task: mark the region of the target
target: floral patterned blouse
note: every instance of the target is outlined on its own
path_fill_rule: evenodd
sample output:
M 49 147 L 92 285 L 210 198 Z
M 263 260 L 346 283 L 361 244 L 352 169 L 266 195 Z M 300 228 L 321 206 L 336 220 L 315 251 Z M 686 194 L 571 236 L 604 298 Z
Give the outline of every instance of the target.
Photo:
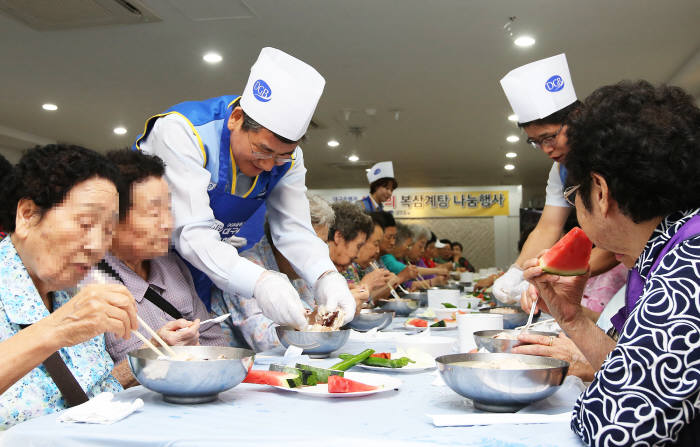
M 211 309 L 214 314 L 221 315 L 231 312 L 231 317 L 222 322 L 221 326 L 224 332 L 230 339 L 233 346 L 249 347 L 258 352 L 281 346 L 275 331 L 276 323 L 264 316 L 255 298 L 229 293 L 224 293 L 214 286 L 211 297 Z M 261 240 L 251 248 L 241 253 L 241 256 L 268 270 L 279 271 L 272 248 L 265 235 Z M 312 290 L 304 280 L 297 279 L 290 281 L 299 294 L 305 308 L 313 310 L 315 306 Z
M 30 325 L 46 317 L 49 313 L 13 245 L 10 236 L 0 241 L 0 342 L 8 339 L 20 330 L 20 325 Z M 39 365 L 14 384 L 0 396 L 0 430 L 4 430 L 15 424 L 32 418 L 64 409 L 66 405 L 58 389 L 46 371 L 43 365 Z M 88 396 L 92 397 L 104 391 L 120 392 L 123 388 L 111 374 L 114 364 L 105 349 L 104 337 L 101 335 L 83 343 L 70 347 L 61 348 L 59 352 L 62 358 Z M 53 294 L 53 305 L 55 309 L 69 301 L 72 295 L 65 291 L 60 291 Z

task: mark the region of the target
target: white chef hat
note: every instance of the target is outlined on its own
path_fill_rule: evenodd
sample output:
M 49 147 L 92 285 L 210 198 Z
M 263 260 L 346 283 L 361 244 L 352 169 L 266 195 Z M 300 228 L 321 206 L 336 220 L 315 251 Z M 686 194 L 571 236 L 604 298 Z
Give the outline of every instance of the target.
M 385 161 L 383 162 L 379 162 L 372 166 L 367 173 L 367 177 L 370 184 L 377 180 L 384 178 L 394 178 L 393 165 L 391 161 Z
M 295 141 L 299 140 L 306 132 L 325 85 L 325 80 L 314 68 L 302 61 L 275 48 L 265 47 L 261 51 L 257 60 L 252 67 L 248 81 L 240 100 L 241 107 L 251 118 L 269 130 L 285 138 Z
M 443 248 L 448 246 L 448 244 L 441 242 L 438 238 L 435 243 L 435 248 Z
M 564 108 L 577 100 L 570 74 L 565 54 L 558 55 L 530 63 L 510 71 L 500 82 L 514 113 L 516 114 L 520 123 L 524 123 L 539 119 L 544 118 Z

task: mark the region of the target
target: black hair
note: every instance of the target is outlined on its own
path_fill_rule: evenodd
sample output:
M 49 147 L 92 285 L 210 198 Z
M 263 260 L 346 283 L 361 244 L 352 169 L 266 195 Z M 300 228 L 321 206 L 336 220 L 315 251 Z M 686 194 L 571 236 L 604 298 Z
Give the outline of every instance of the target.
M 455 246 L 459 246 L 462 251 L 463 251 L 463 245 L 459 242 L 453 242 L 451 243 L 451 247 L 453 250 Z
M 518 128 L 524 128 L 533 125 L 539 125 L 558 124 L 556 125 L 566 124 L 571 114 L 580 108 L 583 102 L 576 100 L 571 104 L 543 118 L 522 123 L 518 122 Z
M 623 213 L 637 223 L 678 211 L 700 207 L 700 158 L 698 154 L 700 147 L 700 109 L 695 105 L 693 97 L 679 88 L 663 85 L 656 87 L 645 81 L 623 81 L 617 84 L 600 87 L 584 101 L 584 106 L 571 117 L 567 133 L 570 149 L 565 161 L 571 183 L 580 184 L 578 193 L 587 211 L 591 206 L 590 194 L 593 172 L 605 178 L 611 195 Z
M 150 177 L 162 178 L 165 173 L 165 166 L 162 160 L 158 156 L 145 154 L 140 151 L 136 151 L 129 148 L 124 149 L 111 151 L 106 154 L 107 159 L 111 161 L 117 168 L 122 178 L 126 203 L 127 203 L 130 209 L 133 204 L 131 194 L 134 184 L 145 180 Z M 126 212 L 119 215 L 122 220 L 126 218 Z
M 395 178 L 391 177 L 379 178 L 381 179 L 376 180 L 370 184 L 370 194 L 373 194 L 378 188 L 383 187 L 387 187 L 392 186 L 392 190 L 398 189 L 398 183 Z
M 452 242 L 448 239 L 440 239 L 440 242 L 447 245 L 450 245 L 451 248 Z
M 372 219 L 376 221 L 381 225 L 384 230 L 389 227 L 396 227 L 396 222 L 392 214 L 386 211 L 375 211 L 370 213 L 370 216 L 372 216 Z
M 347 242 L 354 240 L 360 233 L 364 233 L 367 237 L 371 235 L 374 229 L 374 225 L 372 219 L 359 207 L 353 203 L 345 201 L 331 203 L 335 216 L 335 220 L 329 229 L 329 240 L 333 240 L 336 230 L 340 233 Z
M 437 241 L 437 238 L 435 234 L 431 231 L 431 238 L 426 242 L 426 246 Z
M 13 169 L 12 165 L 5 157 L 0 154 L 0 185 L 3 183 L 7 176 L 9 176 L 11 172 Z
M 260 124 L 252 118 L 241 108 L 243 115 L 243 121 L 241 127 L 242 130 L 249 131 L 257 132 L 265 127 Z M 274 132 L 270 131 L 275 137 L 283 143 L 288 144 L 296 144 L 300 141 L 304 139 L 304 136 L 297 141 L 291 140 L 280 135 Z
M 373 225 L 377 226 L 381 226 L 382 230 L 386 229 L 384 228 L 385 221 L 381 215 L 377 212 L 373 212 L 365 211 L 365 215 L 366 214 L 372 219 Z
M 15 229 L 17 205 L 21 199 L 31 199 L 40 210 L 42 215 L 65 200 L 70 190 L 81 182 L 97 177 L 111 181 L 119 193 L 119 205 L 120 215 L 125 213 L 128 203 L 124 198 L 124 189 L 122 180 L 115 166 L 102 155 L 94 151 L 80 146 L 61 144 L 54 144 L 43 146 L 37 146 L 25 152 L 2 186 L 5 199 L 0 206 L 0 227 L 12 233 Z

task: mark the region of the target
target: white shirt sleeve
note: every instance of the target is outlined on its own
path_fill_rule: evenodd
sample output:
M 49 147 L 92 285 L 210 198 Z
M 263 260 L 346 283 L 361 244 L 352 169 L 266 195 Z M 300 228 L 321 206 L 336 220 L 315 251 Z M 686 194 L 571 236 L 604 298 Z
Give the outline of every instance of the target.
M 545 205 L 550 206 L 564 207 L 568 208 L 569 206 L 563 195 L 563 185 L 559 173 L 559 162 L 554 162 L 550 170 L 546 190 L 546 198 Z
M 271 232 L 275 246 L 291 264 L 295 270 L 307 283 L 313 287 L 320 276 L 327 271 L 335 271 L 336 269 L 329 256 L 329 250 L 327 244 L 317 237 L 311 225 L 309 206 L 306 196 L 305 176 L 306 172 L 301 148 L 297 147 L 295 154 L 296 159 L 292 168 L 276 185 L 266 200 L 268 217 Z
M 185 259 L 208 276 L 216 286 L 226 292 L 252 297 L 256 281 L 265 269 L 238 255 L 236 248 L 222 241 L 218 232 L 214 229 L 215 217 L 210 207 L 207 190 L 210 180 L 210 174 L 204 167 L 204 158 L 195 135 L 187 121 L 178 115 L 170 114 L 157 120 L 147 138 L 139 144 L 143 152 L 159 156 L 166 164 L 166 177 L 171 191 L 174 222 L 173 242 L 176 249 Z

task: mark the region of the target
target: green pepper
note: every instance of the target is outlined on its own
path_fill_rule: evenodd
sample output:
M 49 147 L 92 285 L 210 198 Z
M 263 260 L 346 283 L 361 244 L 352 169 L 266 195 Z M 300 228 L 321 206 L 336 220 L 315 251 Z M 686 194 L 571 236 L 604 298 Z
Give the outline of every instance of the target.
M 375 352 L 373 349 L 366 349 L 359 354 L 349 357 L 338 363 L 330 367 L 331 370 L 345 371 L 349 369 L 357 364 L 362 362 L 369 357 Z
M 453 304 L 448 302 L 445 302 L 441 303 L 443 307 L 448 308 L 455 308 L 457 307 Z
M 372 366 L 388 368 L 401 368 L 406 366 L 410 363 L 414 363 L 416 362 L 407 357 L 403 357 L 396 359 L 388 359 L 373 357 L 367 357 L 362 363 L 369 366 Z M 347 359 L 353 357 L 352 355 L 348 354 L 340 354 L 339 358 L 343 359 Z

